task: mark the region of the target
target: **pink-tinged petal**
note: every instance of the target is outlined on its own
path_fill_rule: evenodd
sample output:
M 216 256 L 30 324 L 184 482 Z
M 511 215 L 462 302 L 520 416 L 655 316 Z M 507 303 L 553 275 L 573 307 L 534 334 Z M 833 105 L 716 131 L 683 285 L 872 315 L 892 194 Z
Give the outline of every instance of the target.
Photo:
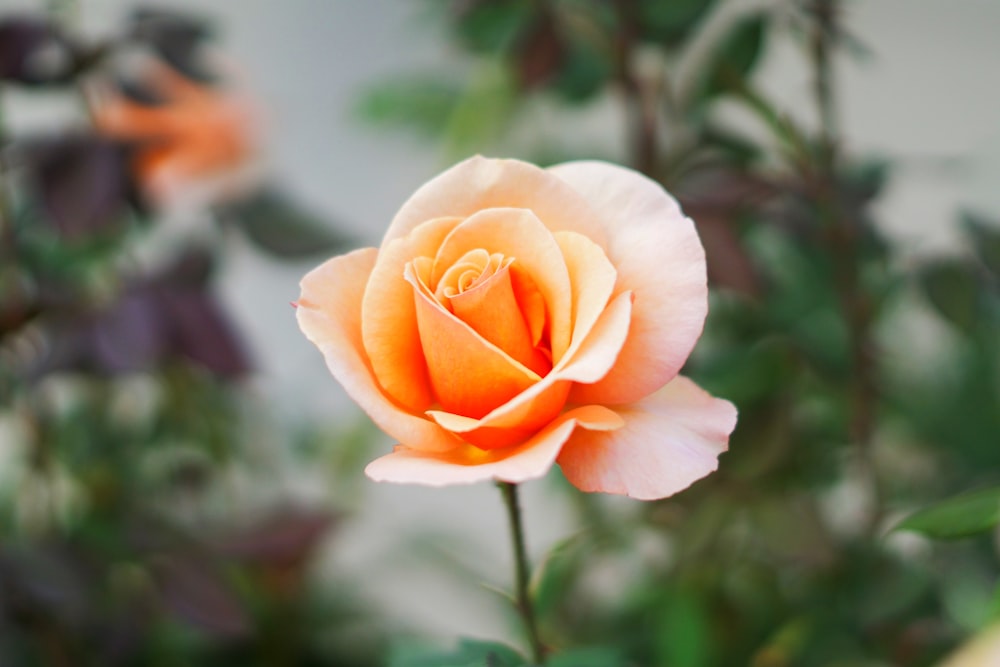
M 404 279 L 404 266 L 413 259 L 422 256 L 433 256 L 446 236 L 462 221 L 458 218 L 443 218 L 428 221 L 407 236 L 386 244 L 380 249 L 360 306 L 363 345 L 379 383 L 386 393 L 403 406 L 415 412 L 421 412 L 432 404 L 433 398 L 418 331 L 412 286 Z
M 634 402 L 661 387 L 678 373 L 701 333 L 707 311 L 707 284 L 704 252 L 692 221 L 683 215 L 675 200 L 653 181 L 631 170 L 601 162 L 571 162 L 553 167 L 549 171 L 571 185 L 588 200 L 605 226 L 607 256 L 618 270 L 617 292 L 631 290 L 634 294 L 632 321 L 628 338 L 614 367 L 599 383 L 575 388 L 570 400 L 577 402 L 609 404 Z
M 553 363 L 557 362 L 569 346 L 572 320 L 572 287 L 568 271 L 559 245 L 551 233 L 531 210 L 511 208 L 490 208 L 474 214 L 455 227 L 442 243 L 435 257 L 430 286 L 434 291 L 438 282 L 450 268 L 470 251 L 481 247 L 491 253 L 499 253 L 512 261 L 511 266 L 528 274 L 543 297 L 546 305 L 550 326 L 550 338 Z
M 736 424 L 736 408 L 728 401 L 714 398 L 686 377 L 678 376 L 664 388 L 636 403 L 615 408 L 625 421 L 625 427 L 610 433 L 577 432 L 563 448 L 558 461 L 567 479 L 581 490 L 621 494 L 644 500 L 664 498 L 684 489 L 716 469 L 718 456 L 727 450 L 729 436 Z
M 361 301 L 378 252 L 375 248 L 367 248 L 331 259 L 305 276 L 301 284 L 302 294 L 297 303 L 296 316 L 301 330 L 321 351 L 331 372 L 349 394 L 384 432 L 411 448 L 430 451 L 447 451 L 461 444 L 456 437 L 430 420 L 409 413 L 401 409 L 381 391 L 371 366 L 364 353 L 361 334 Z
M 432 486 L 473 483 L 492 479 L 516 483 L 543 476 L 551 467 L 561 448 L 576 428 L 605 431 L 620 428 L 624 422 L 614 412 L 602 406 L 583 406 L 565 413 L 526 442 L 515 448 L 485 452 L 469 445 L 439 454 L 399 447 L 392 453 L 375 460 L 366 467 L 366 474 L 375 481 L 422 484 Z
M 551 231 L 567 230 L 576 231 L 587 236 L 599 244 L 603 244 L 606 231 L 584 198 L 577 191 L 549 172 L 529 163 L 510 159 L 493 159 L 475 156 L 456 165 L 425 184 L 403 205 L 393 220 L 383 240 L 383 246 L 391 240 L 408 234 L 413 229 L 429 219 L 448 216 L 466 217 L 485 209 L 503 207 L 531 209 Z

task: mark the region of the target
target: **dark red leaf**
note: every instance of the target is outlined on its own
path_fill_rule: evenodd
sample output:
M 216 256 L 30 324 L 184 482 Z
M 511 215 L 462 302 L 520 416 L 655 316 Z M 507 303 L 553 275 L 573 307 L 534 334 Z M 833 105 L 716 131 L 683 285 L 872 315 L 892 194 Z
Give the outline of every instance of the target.
M 122 145 L 90 136 L 67 137 L 28 149 L 28 162 L 36 194 L 47 221 L 66 238 L 75 239 L 106 230 L 121 221 L 130 189 L 126 150 Z

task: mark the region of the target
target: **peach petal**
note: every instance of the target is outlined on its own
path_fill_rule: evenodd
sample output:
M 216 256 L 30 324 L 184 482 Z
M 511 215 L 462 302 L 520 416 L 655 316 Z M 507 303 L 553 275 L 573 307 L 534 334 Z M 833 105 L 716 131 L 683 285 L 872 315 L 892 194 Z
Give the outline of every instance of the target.
M 591 240 L 575 232 L 561 231 L 553 235 L 560 247 L 569 272 L 573 295 L 573 321 L 572 341 L 581 341 L 586 337 L 607 305 L 615 287 L 617 272 L 601 248 Z
M 452 167 L 419 188 L 401 208 L 393 220 L 383 240 L 383 244 L 407 234 L 426 220 L 438 217 L 467 217 L 485 209 L 502 207 L 531 209 L 551 231 L 572 230 L 583 234 L 602 245 L 607 231 L 581 194 L 551 173 L 532 164 L 513 159 L 493 159 L 475 156 Z
M 664 498 L 684 489 L 716 469 L 719 455 L 727 450 L 729 436 L 736 424 L 736 408 L 728 401 L 714 398 L 684 376 L 679 376 L 660 390 L 636 403 L 616 408 L 626 422 L 624 427 L 612 433 L 577 432 L 565 445 L 558 459 L 566 478 L 581 490 L 621 494 L 644 500 Z
M 512 283 L 509 267 L 504 267 L 485 280 L 467 290 L 448 299 L 452 312 L 485 339 L 540 376 L 551 370 L 551 363 L 532 343 L 532 336 L 528 324 L 518 305 Z
M 573 382 L 595 382 L 605 375 L 612 366 L 628 332 L 631 309 L 631 293 L 624 293 L 617 296 L 601 315 L 586 339 L 575 344 L 560 364 L 544 378 L 479 420 L 453 419 L 454 415 L 441 411 L 431 410 L 426 413 L 445 429 L 460 434 L 463 439 L 485 448 L 493 446 L 509 446 L 511 442 L 540 427 L 555 417 L 563 407 Z M 508 435 L 501 435 L 501 431 L 508 431 Z
M 415 412 L 421 412 L 431 405 L 433 397 L 416 321 L 416 312 L 412 287 L 404 278 L 404 266 L 415 257 L 434 255 L 442 241 L 461 220 L 457 218 L 441 218 L 429 221 L 413 230 L 411 234 L 384 245 L 380 250 L 361 304 L 362 333 L 363 345 L 379 383 L 386 393 L 403 406 Z
M 416 483 L 434 486 L 476 482 L 493 479 L 516 483 L 543 476 L 551 467 L 563 445 L 576 428 L 606 431 L 621 427 L 623 423 L 619 416 L 605 407 L 593 405 L 576 408 L 562 415 L 526 442 L 516 448 L 486 452 L 471 446 L 462 447 L 447 453 L 434 453 L 399 447 L 392 453 L 375 460 L 366 467 L 366 474 L 374 480 L 402 483 Z
M 552 167 L 549 171 L 575 188 L 597 212 L 606 230 L 608 257 L 618 271 L 617 291 L 632 290 L 635 298 L 629 335 L 614 367 L 599 383 L 575 388 L 570 400 L 583 403 L 631 403 L 661 387 L 676 375 L 686 360 L 702 330 L 707 310 L 707 288 L 704 252 L 692 221 L 683 215 L 675 200 L 653 181 L 631 170 L 600 162 L 572 162 Z
M 306 275 L 301 282 L 302 294 L 297 304 L 296 316 L 301 330 L 321 351 L 331 372 L 349 394 L 384 432 L 413 449 L 442 452 L 453 449 L 461 444 L 456 437 L 431 421 L 404 411 L 382 393 L 370 364 L 363 353 L 360 318 L 362 297 L 379 252 L 373 247 L 332 258 Z
M 467 324 L 441 306 L 418 274 L 421 264 L 413 263 L 407 265 L 404 277 L 411 282 L 419 339 L 434 395 L 445 410 L 466 416 L 481 417 L 540 380 L 539 376 L 512 358 L 505 352 L 485 339 Z
M 532 278 L 545 301 L 550 325 L 550 342 L 553 361 L 557 361 L 564 353 L 570 342 L 572 310 L 572 287 L 560 247 L 544 224 L 530 210 L 507 208 L 492 208 L 475 213 L 453 229 L 441 245 L 435 257 L 431 283 L 432 289 L 448 269 L 469 251 L 480 247 L 491 253 L 501 253 Z

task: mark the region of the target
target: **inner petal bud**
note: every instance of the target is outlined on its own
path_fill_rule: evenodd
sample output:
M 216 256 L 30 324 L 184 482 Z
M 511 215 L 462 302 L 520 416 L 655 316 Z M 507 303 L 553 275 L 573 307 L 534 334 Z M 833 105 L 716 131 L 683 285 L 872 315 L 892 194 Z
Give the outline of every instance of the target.
M 548 355 L 536 346 L 537 340 L 532 331 L 523 305 L 518 301 L 512 281 L 511 270 L 515 258 L 505 258 L 496 253 L 489 256 L 481 273 L 475 279 L 467 281 L 464 290 L 447 286 L 441 290 L 445 297 L 444 305 L 485 339 L 540 376 L 547 374 L 552 366 Z M 451 269 L 442 276 L 442 283 L 446 282 Z M 464 268 L 459 273 L 460 278 L 468 273 Z

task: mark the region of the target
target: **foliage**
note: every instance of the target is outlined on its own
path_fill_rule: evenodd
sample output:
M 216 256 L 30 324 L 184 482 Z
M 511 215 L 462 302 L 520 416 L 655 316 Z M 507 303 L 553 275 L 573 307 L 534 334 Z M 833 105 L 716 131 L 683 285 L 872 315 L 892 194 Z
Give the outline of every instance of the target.
M 143 144 L 107 135 L 83 122 L 74 131 L 19 137 L 0 127 L 0 415 L 3 462 L 0 480 L 0 665 L 118 665 L 377 664 L 379 625 L 344 581 L 311 582 L 310 565 L 342 521 L 331 509 L 273 501 L 252 511 L 240 508 L 248 496 L 226 488 L 235 470 L 256 479 L 272 473 L 248 457 L 248 447 L 272 433 L 259 400 L 245 389 L 254 361 L 215 292 L 216 269 L 226 250 L 222 230 L 236 229 L 276 260 L 330 253 L 344 239 L 328 225 L 270 187 L 214 201 L 216 229 L 160 248 L 154 260 L 139 259 L 138 249 L 166 224 L 158 203 L 151 200 L 136 166 Z M 200 86 L 219 80 L 202 57 L 212 31 L 197 17 L 141 9 L 107 41 L 89 46 L 69 30 L 44 17 L 0 18 L 0 100 L 9 86 L 74 97 L 95 82 L 111 82 L 139 106 L 163 105 L 142 76 L 118 77 L 122 62 L 140 52 Z

